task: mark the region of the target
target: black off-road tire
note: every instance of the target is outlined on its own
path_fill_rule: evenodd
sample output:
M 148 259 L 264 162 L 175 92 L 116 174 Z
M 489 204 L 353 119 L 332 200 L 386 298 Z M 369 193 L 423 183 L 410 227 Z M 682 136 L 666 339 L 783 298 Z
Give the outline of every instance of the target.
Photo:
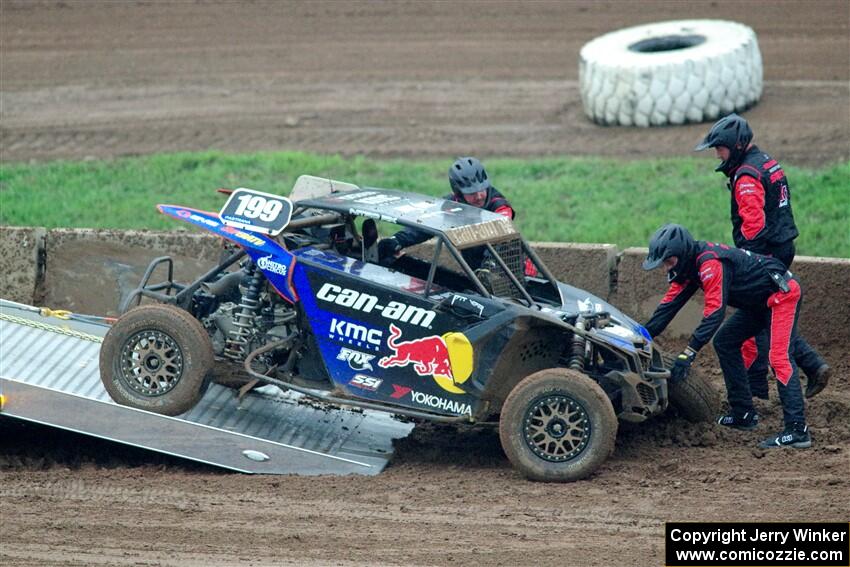
M 712 422 L 720 412 L 720 397 L 717 391 L 700 371 L 692 369 L 687 379 L 682 382 L 668 386 L 669 404 L 674 407 L 680 416 L 693 423 Z
M 187 312 L 175 306 L 156 304 L 136 307 L 120 317 L 105 336 L 100 352 L 100 370 L 102 383 L 113 400 L 123 405 L 172 416 L 184 413 L 196 405 L 205 392 L 209 384 L 207 377 L 214 363 L 214 355 L 209 337 L 201 324 Z
M 684 381 L 668 386 L 669 403 L 681 417 L 693 423 L 712 422 L 720 412 L 720 397 L 719 393 L 699 369 L 691 368 L 689 375 Z M 674 360 L 673 356 L 664 354 L 663 358 L 666 368 L 672 367 Z
M 570 482 L 584 478 L 593 473 L 611 454 L 615 445 L 618 422 L 609 398 L 597 383 L 577 371 L 559 368 L 541 370 L 525 378 L 510 392 L 502 407 L 499 428 L 502 447 L 514 467 L 529 480 L 549 482 Z M 564 435 L 559 428 L 562 422 L 569 422 L 570 426 Z

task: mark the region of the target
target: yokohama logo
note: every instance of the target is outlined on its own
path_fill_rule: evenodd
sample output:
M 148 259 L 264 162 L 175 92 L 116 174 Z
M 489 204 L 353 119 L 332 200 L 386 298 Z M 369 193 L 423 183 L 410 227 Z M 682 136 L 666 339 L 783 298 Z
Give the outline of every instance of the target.
M 419 405 L 427 406 L 460 415 L 472 415 L 471 405 L 463 403 L 445 399 L 435 395 L 413 391 L 411 394 L 412 400 Z
M 472 415 L 471 405 L 447 399 L 431 394 L 415 391 L 408 387 L 400 386 L 392 384 L 394 391 L 390 397 L 400 399 L 410 392 L 412 401 L 419 405 L 441 410 L 460 415 Z
M 325 283 L 316 295 L 318 299 L 338 305 L 367 313 L 377 312 L 387 319 L 426 327 L 430 326 L 436 316 L 436 312 L 419 307 L 395 301 L 390 301 L 385 305 L 379 304 L 376 296 L 341 287 L 330 283 Z

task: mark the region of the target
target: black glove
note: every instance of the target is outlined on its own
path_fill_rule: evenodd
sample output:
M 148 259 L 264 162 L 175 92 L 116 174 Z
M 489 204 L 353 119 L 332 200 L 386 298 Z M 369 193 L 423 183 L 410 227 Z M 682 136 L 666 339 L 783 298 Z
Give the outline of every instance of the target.
M 676 384 L 685 380 L 689 375 L 691 367 L 696 355 L 694 351 L 688 348 L 677 356 L 671 370 L 671 376 L 669 382 L 672 384 Z
M 396 255 L 402 250 L 402 246 L 394 236 L 380 240 L 378 244 L 378 253 L 379 263 L 385 266 L 391 264 L 396 259 Z

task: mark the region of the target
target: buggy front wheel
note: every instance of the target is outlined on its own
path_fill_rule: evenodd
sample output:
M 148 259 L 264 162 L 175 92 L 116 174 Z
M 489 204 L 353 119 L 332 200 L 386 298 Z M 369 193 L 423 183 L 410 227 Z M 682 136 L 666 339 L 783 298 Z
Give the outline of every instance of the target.
M 499 427 L 502 446 L 513 466 L 530 480 L 552 482 L 568 482 L 582 479 L 593 473 L 608 457 L 614 449 L 618 422 L 609 398 L 598 384 L 581 373 L 569 369 L 554 368 L 540 371 L 525 378 L 511 391 L 502 408 Z
M 105 336 L 100 353 L 100 371 L 102 383 L 113 400 L 123 405 L 167 415 L 178 415 L 191 409 L 202 397 L 209 383 L 207 376 L 214 362 L 214 356 L 209 337 L 201 324 L 187 312 L 174 306 L 157 304 L 136 307 L 120 317 Z

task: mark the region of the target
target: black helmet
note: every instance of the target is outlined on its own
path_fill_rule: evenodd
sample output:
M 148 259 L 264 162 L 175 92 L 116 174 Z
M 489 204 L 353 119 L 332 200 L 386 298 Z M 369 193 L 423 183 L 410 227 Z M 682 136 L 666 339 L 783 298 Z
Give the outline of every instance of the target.
M 718 120 L 712 127 L 701 143 L 695 147 L 695 151 L 701 151 L 705 149 L 720 146 L 728 148 L 730 152 L 729 158 L 718 165 L 714 170 L 729 175 L 739 165 L 753 137 L 752 131 L 747 121 L 739 115 L 733 113 Z
M 449 182 L 454 193 L 467 194 L 475 193 L 489 189 L 491 185 L 484 167 L 478 159 L 473 157 L 463 157 L 456 160 L 449 169 Z
M 674 256 L 678 257 L 678 264 L 668 272 L 668 279 L 672 280 L 682 273 L 690 262 L 696 246 L 694 239 L 686 228 L 677 224 L 665 224 L 654 233 L 649 242 L 649 253 L 642 265 L 644 270 L 651 270 L 657 267 L 667 259 Z

